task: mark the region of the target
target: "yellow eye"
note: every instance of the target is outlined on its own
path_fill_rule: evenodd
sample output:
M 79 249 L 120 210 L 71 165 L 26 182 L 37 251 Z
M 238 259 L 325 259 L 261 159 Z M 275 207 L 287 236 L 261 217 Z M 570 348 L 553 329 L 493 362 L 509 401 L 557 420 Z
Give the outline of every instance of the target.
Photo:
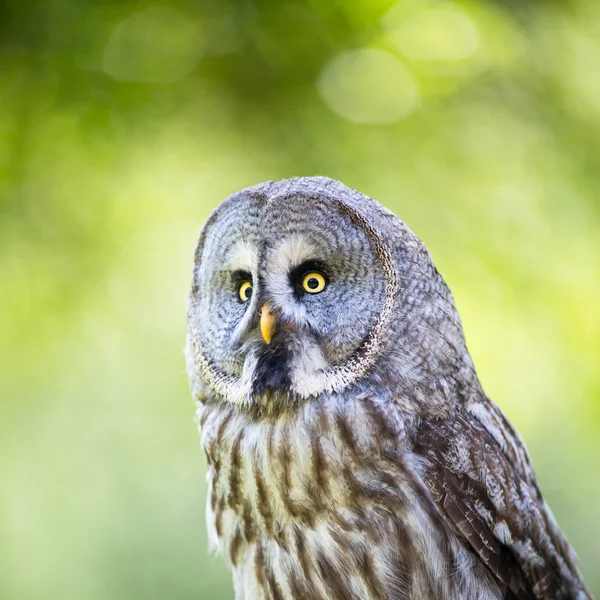
M 303 290 L 309 293 L 314 294 L 321 292 L 325 289 L 326 285 L 326 281 L 324 276 L 320 273 L 316 271 L 309 271 L 303 276 L 302 281 L 302 286 Z
M 251 281 L 244 281 L 240 283 L 239 290 L 239 297 L 242 302 L 246 302 L 251 299 L 253 289 Z

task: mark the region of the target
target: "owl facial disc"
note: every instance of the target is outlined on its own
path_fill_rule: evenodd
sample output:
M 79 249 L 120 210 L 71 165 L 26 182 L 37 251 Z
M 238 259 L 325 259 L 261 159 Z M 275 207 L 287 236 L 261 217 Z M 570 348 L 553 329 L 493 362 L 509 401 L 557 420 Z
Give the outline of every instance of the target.
M 320 177 L 260 185 L 238 193 L 223 202 L 208 219 L 197 246 L 193 284 L 188 306 L 188 357 L 193 364 L 192 382 L 196 382 L 199 396 L 205 386 L 229 402 L 250 405 L 268 398 L 293 401 L 340 390 L 359 380 L 368 372 L 385 343 L 399 284 L 391 253 L 377 233 L 376 226 L 360 212 L 366 197 L 335 182 Z

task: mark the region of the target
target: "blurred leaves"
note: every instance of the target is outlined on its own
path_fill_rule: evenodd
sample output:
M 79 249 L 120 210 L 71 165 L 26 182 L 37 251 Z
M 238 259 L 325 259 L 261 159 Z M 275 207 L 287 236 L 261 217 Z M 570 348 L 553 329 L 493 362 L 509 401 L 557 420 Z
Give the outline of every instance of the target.
M 600 480 L 598 476 L 600 409 L 600 275 L 600 102 L 598 94 L 599 6 L 592 0 L 519 3 L 436 0 L 261 1 L 83 2 L 7 0 L 0 5 L 0 355 L 0 465 L 4 487 L 0 499 L 1 598 L 231 597 L 231 584 L 222 562 L 206 554 L 203 467 L 183 363 L 185 302 L 195 238 L 209 211 L 233 190 L 264 180 L 304 174 L 328 174 L 375 197 L 395 211 L 425 240 L 456 296 L 470 347 L 486 390 L 509 415 L 529 444 L 545 495 L 580 556 L 589 586 L 599 595 Z

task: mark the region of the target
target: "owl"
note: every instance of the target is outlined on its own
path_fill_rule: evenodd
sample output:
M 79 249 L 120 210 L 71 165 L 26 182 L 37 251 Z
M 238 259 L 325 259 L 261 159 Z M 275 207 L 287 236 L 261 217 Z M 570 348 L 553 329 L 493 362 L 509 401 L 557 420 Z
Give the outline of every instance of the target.
M 209 216 L 197 244 L 187 316 L 187 368 L 208 468 L 207 522 L 210 541 L 231 569 L 236 599 L 557 600 L 591 598 L 580 579 L 575 556 L 542 497 L 525 444 L 498 407 L 485 395 L 466 347 L 461 322 L 449 290 L 424 245 L 400 219 L 369 197 L 328 178 L 308 177 L 260 184 L 232 195 Z

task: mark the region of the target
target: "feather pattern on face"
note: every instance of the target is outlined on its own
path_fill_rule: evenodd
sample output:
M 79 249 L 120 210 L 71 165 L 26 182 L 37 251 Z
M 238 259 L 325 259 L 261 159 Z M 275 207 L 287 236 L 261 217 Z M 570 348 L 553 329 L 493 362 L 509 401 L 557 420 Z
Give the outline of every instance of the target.
M 524 443 L 497 407 L 485 396 L 466 348 L 461 323 L 450 292 L 434 265 L 425 246 L 400 219 L 371 199 L 328 178 L 316 177 L 264 183 L 232 195 L 213 212 L 203 229 L 197 246 L 188 308 L 187 369 L 197 406 L 202 445 L 209 460 L 207 518 L 211 543 L 222 553 L 233 575 L 236 599 L 480 599 L 556 600 L 588 598 L 570 549 L 540 493 Z

